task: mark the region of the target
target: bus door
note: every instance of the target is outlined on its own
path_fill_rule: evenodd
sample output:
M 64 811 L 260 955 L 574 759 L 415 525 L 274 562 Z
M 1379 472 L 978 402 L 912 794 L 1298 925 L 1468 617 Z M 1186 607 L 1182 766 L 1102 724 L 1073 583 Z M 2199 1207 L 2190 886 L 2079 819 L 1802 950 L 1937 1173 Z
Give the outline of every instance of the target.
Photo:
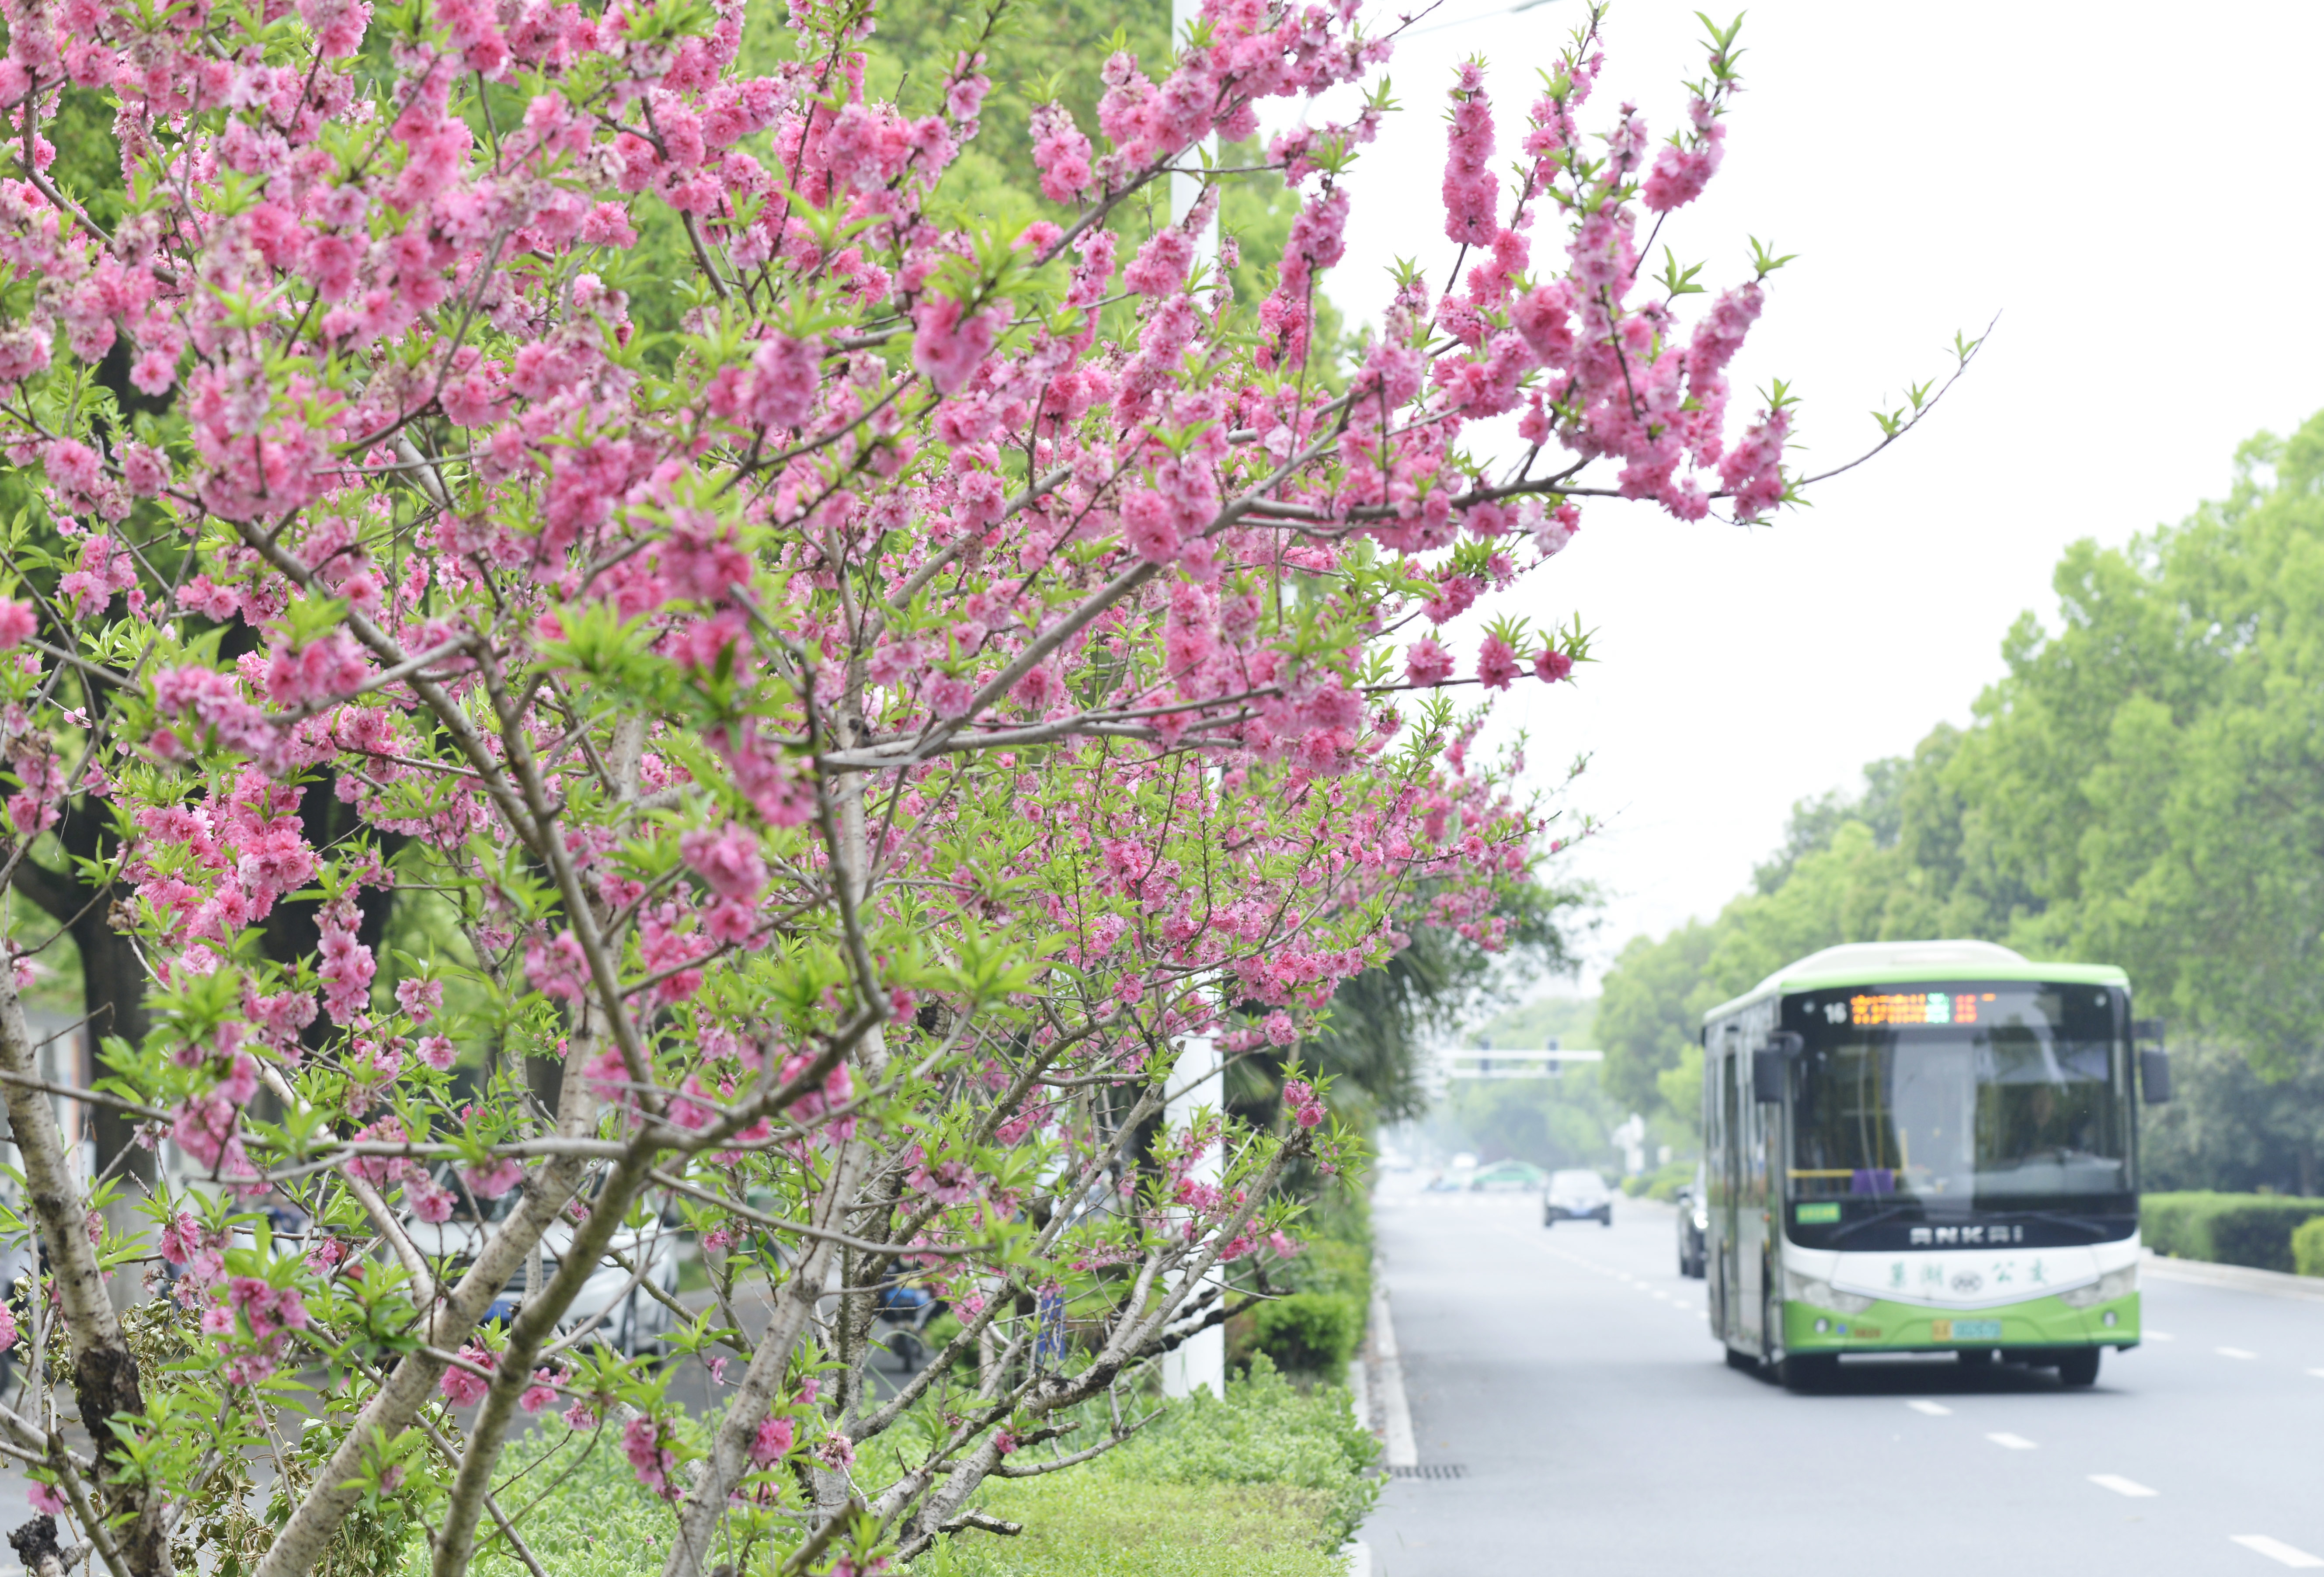
M 1743 1334 L 1738 1242 L 1740 1222 L 1739 1204 L 1743 1176 L 1741 1121 L 1744 1109 L 1739 1084 L 1741 1060 L 1738 1054 L 1738 1038 L 1730 1024 L 1721 1037 L 1718 1053 L 1720 1143 L 1718 1195 L 1719 1274 L 1721 1337 L 1739 1337 Z
M 1731 1221 L 1735 1273 L 1730 1282 L 1736 1308 L 1732 1322 L 1743 1346 L 1766 1351 L 1766 1283 L 1769 1248 L 1766 1226 L 1768 1108 L 1758 1102 L 1753 1084 L 1751 1056 L 1742 1047 L 1756 1037 L 1749 1029 L 1737 1038 L 1736 1054 L 1731 1060 L 1735 1101 Z

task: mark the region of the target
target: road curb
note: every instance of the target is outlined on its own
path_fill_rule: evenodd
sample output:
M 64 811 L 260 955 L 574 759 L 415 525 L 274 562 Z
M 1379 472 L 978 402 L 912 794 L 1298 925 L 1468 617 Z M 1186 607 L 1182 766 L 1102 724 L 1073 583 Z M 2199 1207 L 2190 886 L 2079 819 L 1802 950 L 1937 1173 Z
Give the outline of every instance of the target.
M 1386 1465 L 1391 1469 L 1417 1466 L 1416 1448 L 1383 1269 L 1376 1260 L 1374 1267 L 1370 1315 L 1370 1344 L 1372 1360 L 1378 1370 L 1378 1389 L 1382 1411 Z
M 2253 1268 L 2164 1257 L 2144 1248 L 2141 1254 L 2141 1272 L 2163 1279 L 2315 1301 L 2324 1301 L 2324 1277 L 2306 1277 Z

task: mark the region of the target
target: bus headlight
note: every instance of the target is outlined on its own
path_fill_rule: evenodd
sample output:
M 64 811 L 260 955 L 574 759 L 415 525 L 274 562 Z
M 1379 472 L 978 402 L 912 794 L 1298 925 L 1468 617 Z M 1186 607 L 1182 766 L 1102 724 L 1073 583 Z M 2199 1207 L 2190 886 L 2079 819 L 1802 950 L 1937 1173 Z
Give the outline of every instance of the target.
M 1805 1277 L 1787 1269 L 1784 1274 L 1785 1298 L 1789 1301 L 1804 1302 L 1851 1315 L 1872 1308 L 1875 1299 L 1836 1289 L 1825 1281 Z
M 2104 1274 L 2096 1283 L 2058 1294 L 2059 1300 L 2073 1309 L 2088 1308 L 2097 1304 L 2126 1296 L 2136 1291 L 2136 1266 L 2133 1265 Z

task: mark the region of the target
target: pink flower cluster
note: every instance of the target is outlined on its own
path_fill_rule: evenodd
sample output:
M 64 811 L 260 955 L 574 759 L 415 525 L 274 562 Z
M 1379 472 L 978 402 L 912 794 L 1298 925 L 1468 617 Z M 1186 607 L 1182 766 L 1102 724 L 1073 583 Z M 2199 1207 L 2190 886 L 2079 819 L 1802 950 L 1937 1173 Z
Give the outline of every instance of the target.
M 234 1276 L 210 1285 L 211 1305 L 201 1316 L 200 1327 L 222 1360 L 219 1372 L 227 1384 L 254 1386 L 272 1376 L 282 1362 L 292 1333 L 309 1328 L 309 1319 L 300 1294 L 295 1287 L 276 1286 L 255 1277 Z
M 1286 1111 L 1298 1128 L 1311 1130 L 1320 1125 L 1327 1115 L 1320 1098 L 1311 1084 L 1298 1080 L 1289 1080 L 1285 1083 L 1283 1100 Z
M 459 1407 L 474 1406 L 484 1399 L 492 1384 L 490 1375 L 496 1366 L 497 1355 L 480 1343 L 472 1342 L 462 1348 L 459 1356 L 462 1363 L 446 1368 L 438 1384 L 440 1394 L 454 1406 Z
M 677 1455 L 666 1443 L 666 1430 L 650 1416 L 641 1415 L 630 1420 L 624 1428 L 622 1442 L 623 1452 L 641 1485 L 662 1499 L 675 1501 L 681 1491 L 671 1482 L 670 1475 L 677 1466 Z
M 763 1471 L 773 1466 L 790 1452 L 794 1443 L 795 1431 L 793 1421 L 788 1416 L 775 1416 L 762 1420 L 758 1426 L 751 1445 L 750 1457 L 754 1468 Z

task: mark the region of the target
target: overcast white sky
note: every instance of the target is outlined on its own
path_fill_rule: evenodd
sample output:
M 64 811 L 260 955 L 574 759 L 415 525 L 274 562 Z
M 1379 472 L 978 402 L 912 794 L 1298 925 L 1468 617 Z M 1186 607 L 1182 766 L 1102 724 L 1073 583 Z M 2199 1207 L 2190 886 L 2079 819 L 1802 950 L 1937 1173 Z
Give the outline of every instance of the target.
M 1630 936 L 1715 912 L 1775 844 L 1793 801 L 1853 779 L 1866 760 L 1906 752 L 1941 718 L 1965 723 L 1977 693 L 2000 673 L 1999 641 L 2021 610 L 2052 608 L 2048 577 L 2062 548 L 2083 536 L 2116 545 L 2225 491 L 2236 446 L 2257 429 L 2286 431 L 2324 403 L 2324 206 L 2317 203 L 2315 61 L 2324 58 L 2324 5 L 1899 5 L 1762 0 L 1750 5 L 1725 167 L 1708 192 L 1663 233 L 1717 287 L 1746 277 L 1748 234 L 1801 255 L 1773 281 L 1771 305 L 1736 369 L 1738 392 L 1785 377 L 1805 399 L 1795 430 L 1819 467 L 1852 455 L 1877 435 L 1867 411 L 1947 367 L 1952 333 L 2002 321 L 1967 378 L 1913 437 L 1766 530 L 1673 522 L 1638 506 L 1597 505 L 1572 547 L 1503 604 L 1541 621 L 1582 615 L 1600 659 L 1574 687 L 1519 681 L 1499 715 L 1528 732 L 1536 777 L 1589 752 L 1580 803 L 1608 824 L 1573 863 L 1610 895 L 1590 976 Z M 1442 235 L 1443 95 L 1456 60 L 1484 53 L 1505 152 L 1512 158 L 1536 80 L 1581 14 L 1578 0 L 1553 0 L 1518 16 L 1477 0 L 1452 0 L 1428 20 L 1480 18 L 1403 42 L 1390 70 L 1404 109 L 1356 169 L 1349 255 L 1328 286 L 1351 318 L 1375 319 L 1393 257 L 1421 253 L 1441 284 L 1453 251 Z M 1602 129 L 1625 97 L 1640 102 L 1657 142 L 1674 125 L 1702 61 L 1693 4 L 1627 0 L 1607 21 L 1607 70 L 1587 118 Z

